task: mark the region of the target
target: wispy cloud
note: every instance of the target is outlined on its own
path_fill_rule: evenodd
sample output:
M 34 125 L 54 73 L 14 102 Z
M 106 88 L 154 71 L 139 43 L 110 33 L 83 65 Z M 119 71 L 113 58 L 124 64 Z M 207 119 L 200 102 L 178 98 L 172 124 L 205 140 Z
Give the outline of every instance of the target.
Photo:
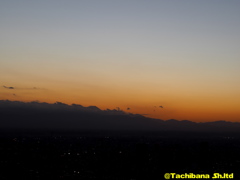
M 21 88 L 10 86 L 1 86 L 7 89 L 11 89 L 24 90 L 47 90 L 44 88 L 33 87 L 31 88 Z
M 3 86 L 4 88 L 9 89 L 14 89 L 16 88 L 9 86 L 11 87 Z

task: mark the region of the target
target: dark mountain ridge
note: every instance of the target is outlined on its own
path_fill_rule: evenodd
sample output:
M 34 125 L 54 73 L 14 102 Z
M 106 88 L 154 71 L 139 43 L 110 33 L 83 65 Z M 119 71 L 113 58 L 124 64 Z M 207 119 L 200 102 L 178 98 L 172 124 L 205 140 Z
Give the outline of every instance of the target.
M 25 102 L 4 100 L 0 100 L 0 112 L 1 116 L 0 121 L 0 129 L 34 129 L 79 130 L 98 130 L 125 131 L 123 130 L 132 131 L 177 131 L 200 132 L 240 132 L 240 123 L 236 122 L 221 121 L 209 122 L 201 122 L 199 123 L 186 120 L 180 121 L 172 119 L 166 121 L 158 119 L 149 118 L 139 114 L 134 114 L 115 109 L 111 110 L 110 109 L 102 110 L 95 106 L 84 107 L 84 106 L 76 104 L 69 105 L 59 102 L 52 104 L 34 101 L 35 102 Z

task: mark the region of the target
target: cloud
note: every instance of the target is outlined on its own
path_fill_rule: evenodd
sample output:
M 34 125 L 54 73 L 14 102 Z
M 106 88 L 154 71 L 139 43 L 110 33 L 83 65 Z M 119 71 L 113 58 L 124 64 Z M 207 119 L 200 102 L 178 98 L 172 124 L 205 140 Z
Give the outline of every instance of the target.
M 3 86 L 4 88 L 9 89 L 14 89 L 16 88 L 12 87 Z
M 20 89 L 33 90 L 47 90 L 44 88 L 32 87 L 34 88 L 22 88 Z
M 31 88 L 18 88 L 11 86 L 2 86 L 7 89 L 11 89 L 24 90 L 47 90 L 44 88 L 33 87 Z

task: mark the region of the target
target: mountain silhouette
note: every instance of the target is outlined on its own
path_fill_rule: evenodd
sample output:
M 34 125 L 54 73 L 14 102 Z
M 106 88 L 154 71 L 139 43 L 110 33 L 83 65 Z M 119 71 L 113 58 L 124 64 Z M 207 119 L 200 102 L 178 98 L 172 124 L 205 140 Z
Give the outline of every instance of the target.
M 240 132 L 240 123 L 236 122 L 219 121 L 211 122 L 202 122 L 198 123 L 187 120 L 179 121 L 180 120 L 171 119 L 166 121 L 158 119 L 149 118 L 139 114 L 134 114 L 117 109 L 109 110 L 111 109 L 102 110 L 95 106 L 84 107 L 84 106 L 76 104 L 68 105 L 61 102 L 57 102 L 53 104 L 35 101 L 31 102 L 12 101 L 6 100 L 0 100 L 0 112 L 1 116 L 0 123 L 0 129 L 29 129 L 74 130 L 103 130 L 120 131 L 124 130 L 131 131 L 152 131 L 156 132 L 175 131 L 204 132 Z

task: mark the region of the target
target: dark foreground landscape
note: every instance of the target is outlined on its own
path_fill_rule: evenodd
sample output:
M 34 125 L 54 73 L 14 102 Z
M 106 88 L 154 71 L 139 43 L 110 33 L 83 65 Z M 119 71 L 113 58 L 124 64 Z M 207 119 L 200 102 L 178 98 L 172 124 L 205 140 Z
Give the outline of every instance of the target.
M 127 132 L 123 133 L 104 132 L 38 132 L 24 131 L 7 132 L 1 131 L 0 144 L 0 167 L 1 171 L 0 180 L 9 179 L 85 179 L 117 179 L 126 180 L 151 179 L 164 179 L 164 173 L 191 173 L 202 174 L 225 173 L 234 173 L 234 179 L 240 179 L 240 134 L 223 134 L 225 133 L 206 134 L 177 132 L 173 133 L 131 133 Z
M 164 179 L 164 173 L 177 173 L 181 174 L 190 173 L 200 174 L 227 173 L 229 174 L 234 173 L 234 179 L 240 179 L 240 123 L 223 121 L 200 123 L 185 121 L 170 120 L 166 121 L 148 118 L 141 115 L 128 113 L 120 110 L 101 110 L 94 106 L 85 107 L 76 104 L 68 105 L 59 102 L 54 104 L 34 102 L 27 103 L 15 101 L 0 100 L 0 180 L 11 179 L 35 180 L 40 179 L 70 179 L 85 180 L 92 179 L 119 180 Z

